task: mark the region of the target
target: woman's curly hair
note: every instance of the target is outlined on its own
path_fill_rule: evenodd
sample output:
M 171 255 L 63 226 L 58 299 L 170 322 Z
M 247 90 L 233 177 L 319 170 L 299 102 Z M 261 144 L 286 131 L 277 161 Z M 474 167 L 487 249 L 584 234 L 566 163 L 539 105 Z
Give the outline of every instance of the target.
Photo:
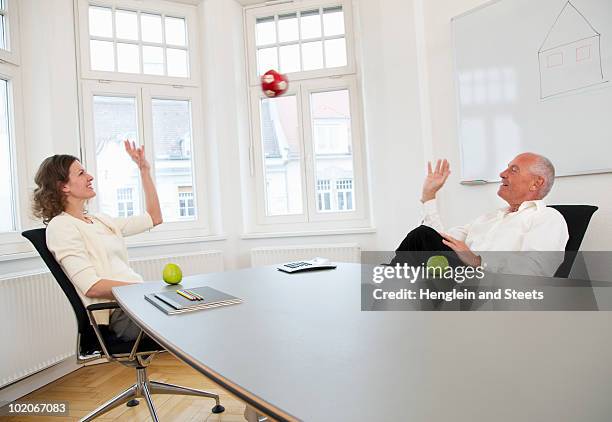
M 63 212 L 65 207 L 65 196 L 62 191 L 62 185 L 68 182 L 69 178 L 69 169 L 73 162 L 79 159 L 71 155 L 63 155 L 54 155 L 45 159 L 41 164 L 35 176 L 35 182 L 37 186 L 33 192 L 32 201 L 32 212 L 35 217 L 42 218 L 44 224 L 47 225 L 51 219 Z

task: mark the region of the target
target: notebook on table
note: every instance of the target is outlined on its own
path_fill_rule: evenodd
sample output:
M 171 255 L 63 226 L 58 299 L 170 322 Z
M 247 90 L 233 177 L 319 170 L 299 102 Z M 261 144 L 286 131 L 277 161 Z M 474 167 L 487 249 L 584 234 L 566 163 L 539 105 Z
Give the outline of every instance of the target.
M 241 299 L 207 286 L 187 290 L 193 292 L 203 298 L 202 300 L 193 301 L 182 296 L 175 291 L 168 291 L 149 294 L 145 295 L 145 299 L 167 314 L 174 314 L 188 312 L 202 309 L 206 309 L 224 306 L 241 303 Z

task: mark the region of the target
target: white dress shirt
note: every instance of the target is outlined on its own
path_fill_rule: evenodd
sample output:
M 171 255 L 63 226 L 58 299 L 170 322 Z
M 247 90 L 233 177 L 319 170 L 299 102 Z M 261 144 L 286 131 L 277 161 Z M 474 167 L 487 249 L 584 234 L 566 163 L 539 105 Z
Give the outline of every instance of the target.
M 542 200 L 524 201 L 516 212 L 509 212 L 509 207 L 504 207 L 480 216 L 468 224 L 447 229 L 442 224 L 435 199 L 424 203 L 422 224 L 462 241 L 474 252 L 482 257 L 483 264 L 488 271 L 504 273 L 552 276 L 563 260 L 565 247 L 569 236 L 565 219 L 557 210 L 546 206 Z M 509 251 L 523 252 L 513 254 Z

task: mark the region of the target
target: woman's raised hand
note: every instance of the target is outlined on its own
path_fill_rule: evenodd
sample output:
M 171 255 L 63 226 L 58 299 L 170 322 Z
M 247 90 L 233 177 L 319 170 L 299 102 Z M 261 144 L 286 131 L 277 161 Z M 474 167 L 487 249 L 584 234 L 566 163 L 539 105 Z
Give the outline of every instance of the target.
M 145 157 L 144 146 L 136 147 L 135 143 L 126 139 L 124 142 L 124 146 L 126 151 L 131 158 L 137 165 L 140 171 L 148 170 L 150 169 L 150 165 Z

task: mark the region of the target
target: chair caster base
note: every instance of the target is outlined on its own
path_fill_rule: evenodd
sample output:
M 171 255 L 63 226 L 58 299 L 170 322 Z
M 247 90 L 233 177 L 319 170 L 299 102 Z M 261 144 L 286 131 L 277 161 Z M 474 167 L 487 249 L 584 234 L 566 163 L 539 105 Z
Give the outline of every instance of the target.
M 224 406 L 223 406 L 219 404 L 213 407 L 211 411 L 212 411 L 212 413 L 216 414 L 224 412 L 225 410 Z
M 130 399 L 126 404 L 126 406 L 131 407 L 133 407 L 139 405 L 139 401 L 136 399 Z

